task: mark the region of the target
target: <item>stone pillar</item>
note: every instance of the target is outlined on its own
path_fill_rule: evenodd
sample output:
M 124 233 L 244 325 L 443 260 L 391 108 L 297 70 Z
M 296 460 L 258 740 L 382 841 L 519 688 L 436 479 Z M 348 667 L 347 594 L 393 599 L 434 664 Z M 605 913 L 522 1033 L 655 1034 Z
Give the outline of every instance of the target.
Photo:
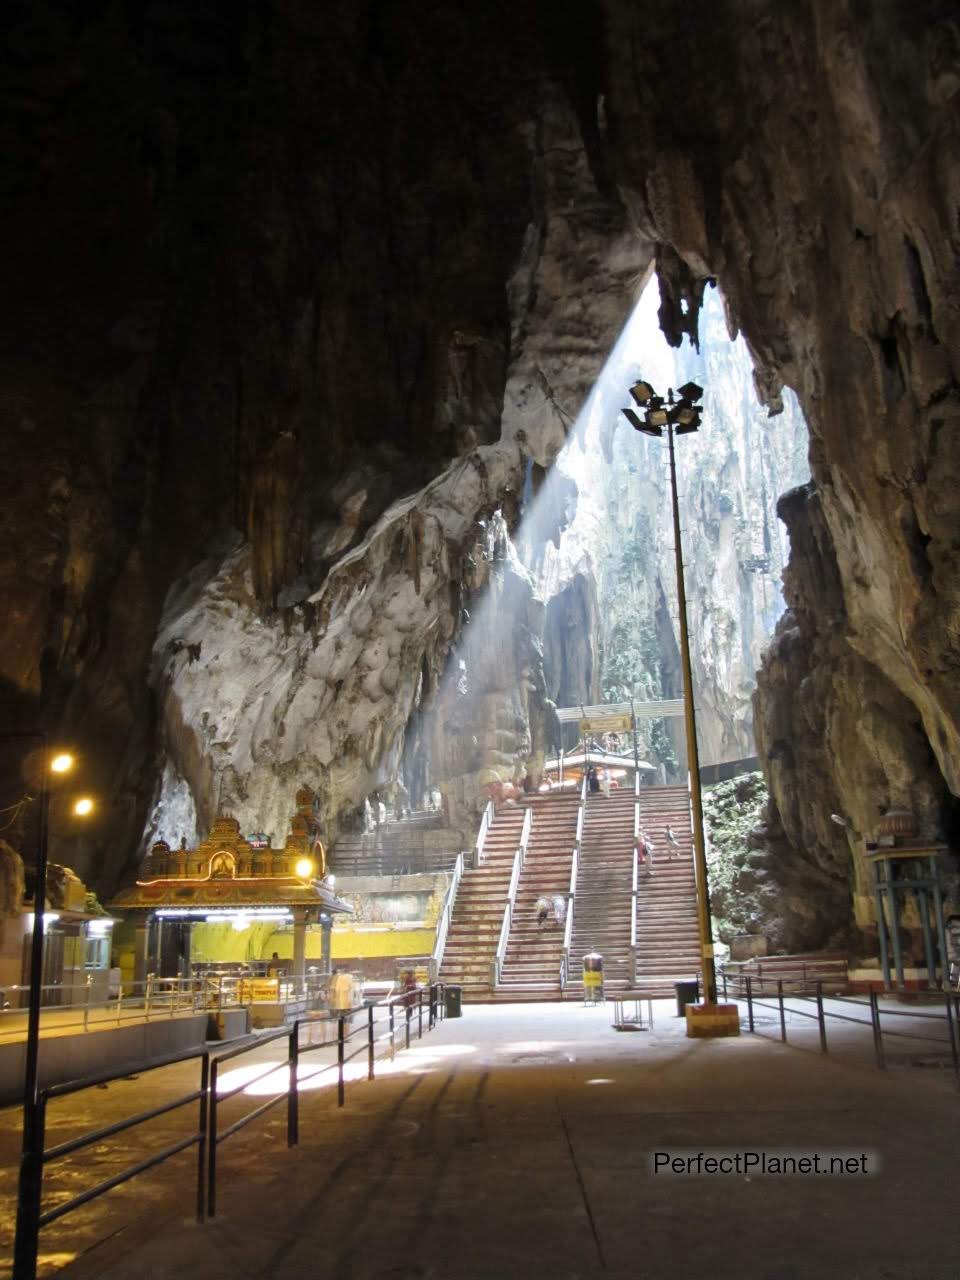
M 134 960 L 134 978 L 135 988 L 138 994 L 143 994 L 147 974 L 150 927 L 150 919 L 147 915 L 142 921 L 138 918 L 135 929 Z
M 302 908 L 294 908 L 293 956 L 291 976 L 295 985 L 299 987 L 303 984 L 305 976 L 306 924 L 306 911 Z
M 331 944 L 332 918 L 324 914 L 321 918 L 321 973 L 328 976 L 331 971 Z

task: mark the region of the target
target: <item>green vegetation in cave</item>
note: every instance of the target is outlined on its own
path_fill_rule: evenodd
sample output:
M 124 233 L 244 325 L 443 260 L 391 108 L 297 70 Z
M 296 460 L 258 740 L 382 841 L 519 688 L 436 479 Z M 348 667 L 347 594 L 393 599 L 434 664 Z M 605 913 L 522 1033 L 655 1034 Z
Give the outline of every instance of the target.
M 765 895 L 774 894 L 773 886 L 766 887 L 768 858 L 766 818 L 768 795 L 763 773 L 753 772 L 704 789 L 703 802 L 704 816 L 708 839 L 708 867 L 714 923 L 719 937 L 727 944 L 736 935 L 762 933 L 770 912 L 761 905 Z

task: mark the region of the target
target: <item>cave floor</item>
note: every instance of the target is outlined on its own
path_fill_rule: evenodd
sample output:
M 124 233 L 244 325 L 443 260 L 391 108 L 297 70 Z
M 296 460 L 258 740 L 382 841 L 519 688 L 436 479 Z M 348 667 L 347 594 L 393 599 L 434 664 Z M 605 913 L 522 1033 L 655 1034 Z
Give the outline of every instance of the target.
M 886 1073 L 872 1067 L 869 1028 L 831 1027 L 831 1055 L 817 1053 L 816 1025 L 790 1019 L 791 1047 L 778 1043 L 779 1023 L 757 1022 L 758 1034 L 717 1041 L 688 1041 L 670 1002 L 656 1002 L 654 1030 L 621 1034 L 611 1028 L 612 1004 L 588 1009 L 573 1005 L 470 1006 L 378 1071 L 377 1081 L 352 1084 L 340 1111 L 332 1088 L 302 1088 L 299 1148 L 287 1151 L 280 1107 L 234 1137 L 221 1149 L 218 1217 L 200 1227 L 193 1222 L 194 1160 L 181 1156 L 45 1229 L 41 1273 L 69 1278 L 222 1277 L 454 1278 L 459 1277 L 695 1277 L 800 1280 L 810 1277 L 935 1280 L 960 1274 L 960 1226 L 954 1212 L 955 1136 L 960 1107 L 951 1071 L 916 1068 L 904 1054 Z M 707 1147 L 877 1152 L 883 1167 L 875 1177 L 653 1177 L 647 1155 L 657 1149 Z M 102 1123 L 191 1086 L 183 1066 L 88 1094 L 84 1116 L 62 1117 L 61 1123 Z M 65 1182 L 52 1186 L 52 1201 L 110 1174 L 104 1145 Z M 1 1116 L 2 1155 L 12 1155 L 15 1112 Z M 266 1044 L 252 1056 L 267 1063 L 276 1049 Z M 180 1134 L 168 1116 L 163 1142 Z

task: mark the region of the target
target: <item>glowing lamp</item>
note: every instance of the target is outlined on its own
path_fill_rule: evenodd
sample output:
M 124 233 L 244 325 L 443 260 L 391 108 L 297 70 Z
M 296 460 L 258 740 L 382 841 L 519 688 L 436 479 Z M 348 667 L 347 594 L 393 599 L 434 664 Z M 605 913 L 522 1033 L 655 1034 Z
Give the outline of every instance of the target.
M 304 857 L 297 861 L 295 865 L 295 874 L 302 879 L 310 879 L 314 873 L 315 867 L 313 862 L 310 858 Z
M 72 810 L 74 814 L 79 817 L 85 817 L 90 815 L 93 811 L 95 807 L 93 799 L 87 796 L 76 799 Z
M 62 752 L 55 755 L 50 762 L 50 770 L 55 773 L 62 775 L 70 771 L 74 763 L 74 758 L 69 752 Z

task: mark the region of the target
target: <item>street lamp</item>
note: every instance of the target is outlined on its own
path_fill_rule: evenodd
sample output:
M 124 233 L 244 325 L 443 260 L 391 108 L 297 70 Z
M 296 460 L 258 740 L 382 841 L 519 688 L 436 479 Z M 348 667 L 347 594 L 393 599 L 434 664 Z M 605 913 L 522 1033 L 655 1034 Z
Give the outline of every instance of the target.
M 693 692 L 675 456 L 674 436 L 697 432 L 701 422 L 703 388 L 691 381 L 679 388 L 675 397 L 673 389 L 669 389 L 666 398 L 659 396 L 650 383 L 639 379 L 630 389 L 630 395 L 642 415 L 627 407 L 622 411 L 634 429 L 653 438 L 662 439 L 666 429 L 668 445 L 673 519 L 688 770 L 690 781 L 696 879 L 698 925 L 703 981 L 703 1005 L 687 1006 L 687 1034 L 693 1036 L 739 1034 L 739 1015 L 736 1005 L 718 1005 L 710 910 L 700 772 Z
M 35 873 L 33 925 L 31 935 L 28 1017 L 25 1050 L 22 1149 L 19 1178 L 13 1275 L 30 1280 L 36 1273 L 42 1166 L 42 1155 L 39 1149 L 38 1109 L 39 1105 L 38 1070 L 48 856 L 50 784 L 53 777 L 65 777 L 73 768 L 75 761 L 72 753 L 61 751 L 51 754 L 46 733 L 41 731 L 7 731 L 0 733 L 0 740 L 25 740 L 41 743 L 40 770 L 39 823 Z M 72 807 L 78 817 L 88 816 L 95 808 L 91 797 L 81 797 Z

